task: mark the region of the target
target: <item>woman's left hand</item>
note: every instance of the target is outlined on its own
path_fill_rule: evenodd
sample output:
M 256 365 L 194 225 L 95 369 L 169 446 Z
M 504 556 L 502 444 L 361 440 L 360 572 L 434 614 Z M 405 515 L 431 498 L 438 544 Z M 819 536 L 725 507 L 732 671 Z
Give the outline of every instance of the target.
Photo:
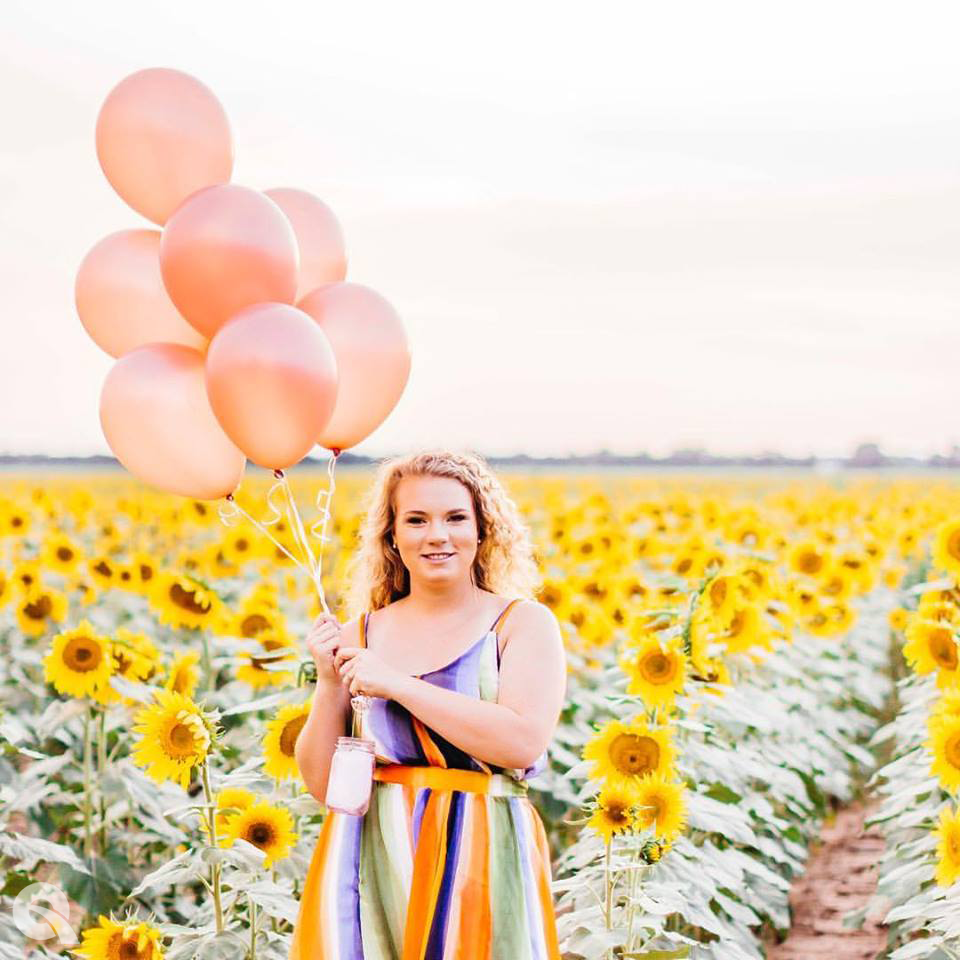
M 409 678 L 384 662 L 381 658 L 367 648 L 341 646 L 335 655 L 334 666 L 340 675 L 341 681 L 348 688 L 351 695 L 364 695 L 392 699 L 400 682 Z

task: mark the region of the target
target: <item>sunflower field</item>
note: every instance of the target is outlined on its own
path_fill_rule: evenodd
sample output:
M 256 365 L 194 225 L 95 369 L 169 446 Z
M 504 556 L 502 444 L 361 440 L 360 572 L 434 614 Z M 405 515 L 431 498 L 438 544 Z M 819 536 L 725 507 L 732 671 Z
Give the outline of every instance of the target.
M 890 959 L 960 957 L 960 664 L 960 486 L 942 479 L 863 475 L 501 472 L 532 530 L 543 579 L 538 598 L 553 610 L 564 632 L 569 669 L 567 698 L 545 772 L 530 784 L 551 843 L 558 925 L 565 959 L 758 958 L 791 927 L 787 894 L 826 818 L 865 790 L 882 798 L 873 818 L 887 839 L 876 899 L 887 911 Z M 11 474 L 0 480 L 0 749 L 0 960 L 71 955 L 92 960 L 285 960 L 300 891 L 325 812 L 300 781 L 293 749 L 311 702 L 303 639 L 319 607 L 312 585 L 291 558 L 297 543 L 281 517 L 271 528 L 283 549 L 246 522 L 226 524 L 215 504 L 153 494 L 118 472 Z M 324 585 L 334 610 L 340 606 L 369 472 L 341 467 L 324 559 Z M 76 939 L 30 939 L 17 924 L 16 903 L 41 881 L 63 890 Z M 260 516 L 268 477 L 251 473 L 238 500 Z M 320 473 L 300 469 L 292 490 L 305 505 L 320 485 Z

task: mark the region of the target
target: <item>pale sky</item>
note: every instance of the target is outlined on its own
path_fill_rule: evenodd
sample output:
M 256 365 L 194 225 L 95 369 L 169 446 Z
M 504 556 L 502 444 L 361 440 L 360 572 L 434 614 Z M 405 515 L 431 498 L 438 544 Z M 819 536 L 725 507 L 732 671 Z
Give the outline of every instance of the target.
M 375 456 L 438 443 L 495 453 L 655 452 L 696 444 L 717 452 L 847 453 L 858 441 L 876 441 L 891 453 L 927 455 L 960 442 L 960 59 L 960 8 L 954 2 L 579 2 L 219 2 L 59 2 L 3 0 L 0 66 L 0 291 L 6 348 L 0 351 L 0 452 L 108 453 L 96 413 L 101 382 L 113 361 L 86 336 L 73 307 L 73 276 L 86 251 L 110 231 L 149 225 L 116 197 L 96 163 L 93 126 L 104 96 L 123 76 L 147 66 L 169 66 L 190 72 L 214 89 L 232 121 L 236 154 L 234 181 L 258 189 L 290 185 L 313 191 L 333 207 L 345 229 L 350 279 L 373 286 L 397 307 L 407 326 L 414 363 L 406 392 L 386 423 L 355 450 Z

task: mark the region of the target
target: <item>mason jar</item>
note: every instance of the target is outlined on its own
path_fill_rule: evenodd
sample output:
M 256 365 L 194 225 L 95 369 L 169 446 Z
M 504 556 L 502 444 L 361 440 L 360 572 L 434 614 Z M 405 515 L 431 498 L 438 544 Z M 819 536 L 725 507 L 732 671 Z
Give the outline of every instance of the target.
M 375 761 L 374 742 L 364 738 L 341 736 L 338 740 L 332 759 L 325 800 L 326 805 L 329 810 L 349 815 L 360 816 L 367 811 L 371 794 Z

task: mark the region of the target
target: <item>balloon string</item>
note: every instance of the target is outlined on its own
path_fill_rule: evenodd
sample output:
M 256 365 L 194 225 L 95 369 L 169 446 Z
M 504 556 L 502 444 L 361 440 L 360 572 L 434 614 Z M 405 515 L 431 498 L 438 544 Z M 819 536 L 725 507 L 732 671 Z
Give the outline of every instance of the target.
M 218 505 L 218 512 L 221 520 L 226 526 L 230 526 L 232 521 L 240 514 L 244 517 L 269 539 L 291 560 L 302 570 L 307 569 L 301 560 L 293 556 L 287 548 L 262 524 L 241 507 L 235 500 L 232 494 L 226 494 L 227 505 Z M 279 516 L 265 522 L 275 523 Z M 275 509 L 271 502 L 271 508 Z
M 330 612 L 327 604 L 320 574 L 319 566 L 308 541 L 292 491 L 286 478 L 282 471 L 274 472 L 282 478 L 283 487 L 282 488 L 287 500 L 287 511 L 295 541 L 303 554 L 308 567 L 308 571 L 313 581 L 325 614 Z
M 316 506 L 320 513 L 320 518 L 310 525 L 310 535 L 318 538 L 320 545 L 318 551 L 318 566 L 322 568 L 322 562 L 324 546 L 330 539 L 326 534 L 328 522 L 331 514 L 330 507 L 336 487 L 335 478 L 335 471 L 336 463 L 341 451 L 335 448 L 327 466 L 327 489 L 320 489 L 316 496 Z

